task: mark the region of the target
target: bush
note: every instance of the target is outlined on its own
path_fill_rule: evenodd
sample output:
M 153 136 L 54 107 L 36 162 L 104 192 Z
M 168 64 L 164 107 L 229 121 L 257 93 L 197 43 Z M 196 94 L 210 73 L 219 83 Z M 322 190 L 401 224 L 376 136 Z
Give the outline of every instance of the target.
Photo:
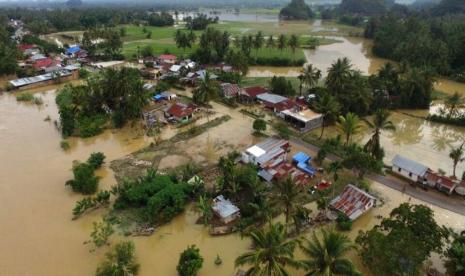
M 90 75 L 89 71 L 85 70 L 87 69 L 81 68 L 79 70 L 79 77 L 83 79 L 85 79 Z
M 267 126 L 265 121 L 262 119 L 255 119 L 253 123 L 253 128 L 256 133 L 261 133 L 261 132 L 265 131 Z
M 21 93 L 23 94 L 16 95 L 16 100 L 19 101 L 30 102 L 34 100 L 34 96 L 32 94 L 28 93 Z
M 339 230 L 344 231 L 350 231 L 352 228 L 352 221 L 344 214 L 340 213 L 338 216 L 337 221 L 337 226 Z
M 93 167 L 95 169 L 97 169 L 101 167 L 104 162 L 105 159 L 105 155 L 101 152 L 95 152 L 91 154 L 87 161 L 87 163 Z
M 292 134 L 292 132 L 289 128 L 286 123 L 282 122 L 280 122 L 275 125 L 274 124 L 274 129 L 277 131 L 279 136 L 283 139 L 289 139 Z
M 203 258 L 200 254 L 199 250 L 195 245 L 191 245 L 193 246 L 190 246 L 184 251 L 181 254 L 177 268 L 178 274 L 181 276 L 195 276 L 202 266 L 203 262 Z
M 73 166 L 73 171 L 74 179 L 67 181 L 66 185 L 72 186 L 73 191 L 82 193 L 83 194 L 92 194 L 96 192 L 98 187 L 99 181 L 99 177 L 94 175 L 94 168 L 90 165 L 86 163 L 79 163 Z
M 70 148 L 69 142 L 65 140 L 62 140 L 60 143 L 60 147 L 65 151 L 69 150 Z
M 79 131 L 79 136 L 85 138 L 94 136 L 100 134 L 103 130 L 103 128 L 106 122 L 106 120 L 104 116 L 94 116 L 90 117 L 80 117 L 77 123 L 77 128 Z

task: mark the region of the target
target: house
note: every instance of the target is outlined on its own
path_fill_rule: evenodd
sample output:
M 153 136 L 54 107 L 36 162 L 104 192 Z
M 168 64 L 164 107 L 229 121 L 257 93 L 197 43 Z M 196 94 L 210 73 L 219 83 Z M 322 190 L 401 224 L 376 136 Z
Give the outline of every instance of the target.
M 9 82 L 12 87 L 16 89 L 30 89 L 30 88 L 53 84 L 57 76 L 64 80 L 73 80 L 79 77 L 79 70 L 68 70 L 64 67 L 63 69 L 52 73 L 48 73 L 41 75 L 13 80 Z
M 33 63 L 33 67 L 37 70 L 43 70 L 49 67 L 56 65 L 56 63 L 50 58 L 47 58 L 43 59 L 37 60 Z
M 241 90 L 241 88 L 236 84 L 227 83 L 223 83 L 220 85 L 222 96 L 229 99 L 232 98 L 236 98 L 239 94 Z
M 175 65 L 171 65 L 169 69 L 170 72 L 174 73 L 179 74 L 181 70 L 183 67 L 184 66 L 173 64 Z
M 282 111 L 281 110 L 281 114 L 284 120 L 288 122 L 294 127 L 300 131 L 305 132 L 321 127 L 323 123 L 323 115 L 315 112 L 310 109 L 306 108 L 301 108 L 298 106 L 294 106 L 296 107 Z
M 330 207 L 346 215 L 350 220 L 354 220 L 366 212 L 371 208 L 375 206 L 376 202 L 376 198 L 366 192 L 351 184 L 348 184 L 340 195 L 333 199 L 330 203 Z
M 234 221 L 240 217 L 240 211 L 238 207 L 234 205 L 231 201 L 224 198 L 223 195 L 220 195 L 213 199 L 213 201 L 212 208 L 214 213 L 222 223 L 226 224 L 230 223 Z
M 37 53 L 33 55 L 30 58 L 31 61 L 33 62 L 44 59 L 46 59 L 48 58 L 44 55 L 40 53 Z
M 457 182 L 448 177 L 444 176 L 441 176 L 438 181 L 436 186 L 438 190 L 446 193 L 449 195 L 451 195 L 457 186 Z
M 74 46 L 70 46 L 66 51 L 66 55 L 70 56 L 74 56 L 76 54 L 80 51 L 81 51 L 81 48 L 77 45 L 72 45 Z
M 285 161 L 287 158 L 287 154 L 290 146 L 289 141 L 284 140 L 271 137 L 266 140 L 247 149 L 241 154 L 241 161 L 244 163 L 249 163 L 257 165 L 262 165 L 272 160 L 276 160 Z
M 424 179 L 422 183 L 424 185 L 426 185 L 432 188 L 434 188 L 436 187 L 438 182 L 441 177 L 439 174 L 434 172 L 430 170 L 428 170 L 425 175 Z
M 455 192 L 460 195 L 465 196 L 465 180 L 462 180 L 457 186 L 455 189 Z
M 268 182 L 275 181 L 281 181 L 286 179 L 291 178 L 293 182 L 297 185 L 301 186 L 305 186 L 309 184 L 312 177 L 298 169 L 290 163 L 284 160 L 276 159 L 268 162 L 262 165 L 260 171 L 259 169 L 258 175 L 263 179 Z
M 161 63 L 167 63 L 172 64 L 176 63 L 177 57 L 175 55 L 169 54 L 163 54 L 158 57 L 158 61 Z
M 276 94 L 268 93 L 264 93 L 256 96 L 257 100 L 261 103 L 267 108 L 271 110 L 276 113 L 280 113 L 281 111 L 293 108 L 296 105 L 295 102 L 285 97 Z
M 311 157 L 306 154 L 302 152 L 299 152 L 293 156 L 293 163 L 295 163 L 297 167 L 298 168 L 305 173 L 312 176 L 316 174 L 316 169 L 312 167 L 309 163 L 311 161 Z
M 193 117 L 193 113 L 197 110 L 197 107 L 193 104 L 186 104 L 177 102 L 177 103 L 172 104 L 169 108 L 165 110 L 165 117 L 172 118 L 178 122 L 184 123 L 188 121 Z
M 392 172 L 396 174 L 409 179 L 415 182 L 420 182 L 422 183 L 425 177 L 426 173 L 429 169 L 425 166 L 419 163 L 399 155 L 396 155 L 392 161 Z
M 245 103 L 251 103 L 256 102 L 257 98 L 257 96 L 261 94 L 268 93 L 269 90 L 267 88 L 260 86 L 254 86 L 252 87 L 247 87 L 242 89 L 240 95 L 240 100 Z
M 177 95 L 168 91 L 164 91 L 152 97 L 153 99 L 154 100 L 158 102 L 159 101 L 167 100 L 169 101 L 173 100 L 177 98 Z

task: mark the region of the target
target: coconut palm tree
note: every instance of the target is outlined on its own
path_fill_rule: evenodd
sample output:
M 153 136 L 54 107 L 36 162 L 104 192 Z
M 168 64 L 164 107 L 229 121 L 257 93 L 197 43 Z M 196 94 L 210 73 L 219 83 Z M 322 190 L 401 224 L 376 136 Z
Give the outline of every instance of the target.
M 458 112 L 459 109 L 463 107 L 464 103 L 464 101 L 461 95 L 457 92 L 453 93 L 455 94 L 449 96 L 445 99 L 444 104 L 445 106 L 448 111 L 448 116 L 451 117 L 456 116 Z
M 284 210 L 286 225 L 287 226 L 291 217 L 294 213 L 298 205 L 297 199 L 303 194 L 303 190 L 301 186 L 298 185 L 289 177 L 284 180 L 278 182 L 274 186 L 275 189 L 272 201 L 275 205 L 280 207 Z
M 258 52 L 258 50 L 263 47 L 264 41 L 264 37 L 262 32 L 260 31 L 258 32 L 257 32 L 254 38 L 253 43 L 253 47 L 256 51 L 257 54 Z
M 290 47 L 292 51 L 294 56 L 295 56 L 296 47 L 297 49 L 299 46 L 299 41 L 297 36 L 293 34 L 290 38 L 288 42 L 288 46 Z
M 327 171 L 330 173 L 333 173 L 333 178 L 334 182 L 336 182 L 338 181 L 339 177 L 339 172 L 343 167 L 341 162 L 339 161 L 335 161 L 330 163 L 328 169 L 327 167 Z M 334 188 L 336 183 L 334 183 L 332 186 L 332 197 L 334 197 Z
M 338 129 L 345 137 L 345 146 L 349 145 L 350 139 L 350 138 L 360 132 L 361 128 L 360 120 L 358 116 L 357 115 L 350 112 L 343 116 L 339 116 L 339 119 L 336 125 Z
M 329 90 L 336 94 L 342 93 L 347 79 L 349 78 L 352 72 L 350 60 L 345 57 L 334 62 L 328 70 L 328 73 L 326 79 L 326 84 Z
M 301 262 L 294 260 L 294 250 L 298 244 L 298 240 L 288 240 L 284 225 L 279 223 L 277 224 L 270 224 L 267 229 L 258 229 L 251 232 L 250 236 L 253 248 L 252 250 L 241 255 L 235 260 L 235 266 L 250 265 L 250 267 L 246 273 L 246 275 L 266 275 L 270 276 L 275 275 L 285 276 L 290 275 L 285 266 L 290 266 L 298 268 L 301 267 Z
M 333 230 L 327 231 L 322 229 L 322 240 L 318 239 L 317 235 L 314 232 L 311 240 L 307 240 L 304 246 L 302 246 L 302 250 L 309 259 L 302 261 L 306 270 L 308 271 L 307 275 L 318 276 L 349 275 L 361 275 L 349 259 L 343 257 L 344 255 L 354 248 L 354 247 L 348 237 Z
M 318 82 L 322 75 L 321 76 L 321 71 L 315 67 L 314 68 L 312 64 L 308 64 L 303 68 L 301 73 L 303 76 L 303 81 L 308 90 L 309 89 L 316 86 L 318 83 Z
M 323 135 L 327 121 L 332 120 L 336 117 L 338 113 L 340 108 L 339 104 L 334 97 L 328 94 L 325 94 L 321 97 L 319 97 L 314 106 L 315 110 L 323 116 L 322 120 L 323 119 L 321 127 L 321 132 L 319 138 L 320 140 L 323 136 Z
M 380 139 L 380 135 L 382 130 L 388 130 L 395 131 L 395 127 L 393 123 L 389 120 L 390 114 L 389 110 L 382 109 L 378 109 L 375 113 L 373 117 L 371 123 L 369 120 L 365 120 L 366 123 L 373 131 L 372 137 L 370 139 L 364 147 L 365 151 L 370 153 L 373 157 L 380 159 L 384 156 L 380 156 L 381 150 Z
M 193 101 L 199 104 L 203 104 L 207 103 L 212 99 L 216 98 L 218 94 L 218 88 L 217 84 L 213 82 L 208 71 L 206 71 L 204 77 L 201 81 L 199 85 L 193 92 Z
M 463 156 L 464 152 L 463 148 L 464 144 L 463 142 L 459 147 L 455 148 L 452 148 L 449 154 L 449 157 L 452 159 L 453 163 L 453 176 L 456 177 L 456 168 L 458 164 L 459 163 L 464 161 L 465 159 Z
M 269 48 L 273 48 L 275 47 L 275 43 L 273 35 L 270 35 L 267 40 L 266 43 L 266 47 Z
M 279 35 L 278 40 L 277 47 L 281 52 L 286 48 L 287 44 L 287 39 L 285 35 L 284 34 L 280 34 L 282 35 Z

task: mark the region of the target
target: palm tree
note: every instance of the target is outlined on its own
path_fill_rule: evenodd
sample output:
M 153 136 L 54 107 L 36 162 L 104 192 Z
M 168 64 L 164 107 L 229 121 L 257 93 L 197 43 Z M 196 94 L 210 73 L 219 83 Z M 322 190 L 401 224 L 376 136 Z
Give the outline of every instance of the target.
M 326 170 L 330 173 L 333 173 L 333 177 L 334 183 L 332 186 L 332 196 L 334 199 L 334 188 L 339 178 L 338 172 L 343 168 L 342 163 L 339 161 L 335 161 L 330 163 L 328 169 Z
M 264 223 L 268 221 L 272 218 L 275 213 L 276 209 L 274 205 L 270 201 L 263 197 L 258 200 L 258 202 L 253 203 L 249 203 L 248 206 L 251 210 L 253 214 L 253 221 L 258 224 L 260 224 Z
M 331 119 L 332 120 L 336 117 L 338 113 L 340 108 L 339 104 L 334 97 L 328 94 L 325 94 L 317 100 L 314 106 L 315 110 L 323 116 L 322 120 L 321 131 L 319 138 L 320 140 L 323 136 L 323 135 L 325 128 L 326 122 Z
M 448 116 L 451 117 L 456 116 L 458 112 L 459 109 L 463 107 L 464 103 L 464 101 L 461 95 L 457 92 L 453 93 L 455 94 L 449 96 L 445 99 L 444 104 L 445 106 L 448 111 Z
M 298 240 L 287 240 L 287 237 L 284 225 L 277 223 L 279 224 L 269 225 L 268 229 L 260 229 L 252 231 L 250 235 L 252 241 L 253 249 L 250 251 L 239 256 L 235 261 L 235 266 L 251 265 L 245 275 L 269 275 L 267 276 L 278 275 L 285 276 L 290 275 L 285 266 L 290 266 L 298 268 L 301 267 L 301 262 L 294 260 L 294 250 L 298 244 Z
M 453 163 L 453 173 L 454 179 L 456 176 L 456 168 L 458 164 L 459 163 L 464 161 L 465 159 L 463 156 L 464 152 L 463 147 L 465 142 L 464 142 L 457 148 L 452 148 L 449 154 L 449 157 L 452 159 Z
M 278 42 L 277 47 L 281 52 L 286 48 L 287 43 L 287 39 L 285 35 L 283 34 L 281 34 L 278 38 Z
M 267 40 L 266 45 L 267 48 L 273 48 L 275 47 L 275 43 L 273 35 L 270 35 Z
M 341 115 L 340 117 L 339 115 L 339 120 L 336 125 L 338 129 L 341 133 L 345 135 L 345 147 L 349 144 L 351 136 L 355 135 L 360 132 L 361 126 L 359 117 L 355 114 L 348 112 L 345 117 Z
M 264 41 L 264 37 L 262 32 L 260 31 L 256 33 L 253 43 L 253 46 L 256 51 L 257 54 L 260 48 L 262 48 Z
M 333 93 L 338 94 L 343 92 L 343 89 L 347 79 L 350 77 L 352 71 L 350 61 L 348 58 L 345 57 L 334 62 L 328 70 L 328 73 L 326 79 L 326 85 Z
M 354 248 L 354 247 L 348 237 L 333 230 L 327 231 L 322 229 L 322 240 L 318 239 L 314 232 L 311 240 L 307 240 L 305 245 L 301 247 L 305 255 L 310 259 L 302 261 L 305 267 L 308 272 L 307 275 L 318 276 L 349 275 L 361 275 L 350 260 L 344 257 L 344 255 Z
M 209 222 L 213 216 L 213 213 L 210 204 L 208 200 L 205 196 L 200 195 L 197 202 L 196 207 L 197 212 L 199 212 L 202 216 L 202 218 L 204 225 L 208 225 Z
M 299 48 L 299 41 L 297 36 L 293 34 L 290 38 L 288 42 L 288 45 L 291 49 L 293 53 L 293 55 L 295 55 L 295 51 L 298 46 Z
M 204 77 L 201 81 L 199 85 L 193 92 L 194 93 L 193 98 L 194 102 L 198 103 L 199 104 L 204 104 L 213 99 L 217 97 L 218 89 L 217 84 L 212 81 L 210 77 L 210 73 L 206 70 Z
M 365 151 L 369 152 L 372 156 L 378 158 L 383 157 L 379 155 L 381 149 L 380 140 L 380 135 L 382 130 L 388 130 L 395 131 L 395 127 L 393 123 L 389 120 L 390 114 L 389 110 L 382 109 L 378 109 L 375 113 L 372 122 L 365 120 L 366 124 L 373 129 L 373 133 L 370 139 L 364 147 Z
M 303 68 L 301 74 L 302 72 L 304 83 L 308 89 L 309 89 L 317 85 L 319 80 L 321 77 L 321 71 L 315 67 L 314 68 L 312 64 L 308 64 Z
M 301 186 L 297 185 L 292 179 L 293 178 L 288 177 L 287 179 L 277 182 L 274 187 L 275 189 L 272 201 L 274 202 L 276 206 L 279 206 L 284 209 L 286 225 L 287 226 L 291 217 L 294 213 L 298 205 L 297 199 L 303 194 L 303 190 Z

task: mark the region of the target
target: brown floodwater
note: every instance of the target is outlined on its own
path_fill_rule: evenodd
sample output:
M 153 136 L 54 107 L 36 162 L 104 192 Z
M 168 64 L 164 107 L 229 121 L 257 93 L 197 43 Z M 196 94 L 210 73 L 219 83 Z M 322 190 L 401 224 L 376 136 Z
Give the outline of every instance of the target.
M 44 105 L 38 106 L 31 104 L 18 103 L 14 95 L 0 94 L 0 154 L 2 158 L 0 169 L 0 201 L 3 207 L 0 211 L 1 227 L 0 275 L 92 275 L 107 249 L 103 247 L 92 253 L 89 246 L 82 243 L 88 239 L 94 221 L 99 221 L 105 209 L 88 214 L 76 221 L 71 221 L 73 204 L 82 197 L 70 191 L 64 184 L 71 176 L 70 168 L 73 160 L 85 160 L 93 151 L 103 151 L 107 157 L 108 162 L 128 154 L 147 145 L 152 139 L 144 136 L 140 127 L 129 127 L 116 131 L 107 131 L 97 137 L 88 139 L 70 138 L 71 149 L 65 152 L 58 146 L 62 138 L 52 122 L 58 118 L 53 91 L 37 93 L 44 101 Z M 233 262 L 237 256 L 248 249 L 249 241 L 237 235 L 210 238 L 205 227 L 195 224 L 198 217 L 191 204 L 185 212 L 166 225 L 157 229 L 151 237 L 131 238 L 136 243 L 136 253 L 141 266 L 141 275 L 177 275 L 176 268 L 180 252 L 190 245 L 196 243 L 205 259 L 200 275 L 232 275 L 234 270 Z M 233 119 L 185 143 L 186 155 L 211 161 L 231 148 L 242 148 L 258 140 L 251 135 L 252 118 L 213 102 L 213 109 L 220 115 L 229 113 Z M 400 202 L 408 199 L 400 193 L 375 183 L 373 187 L 387 202 L 383 207 L 375 209 L 356 222 L 352 236 L 361 228 L 366 229 L 379 221 L 373 217 L 379 214 L 386 214 Z M 455 228 L 463 228 L 463 217 L 434 207 L 439 222 Z M 102 178 L 101 188 L 107 188 L 115 184 L 113 173 L 106 166 L 97 172 Z M 217 267 L 214 263 L 217 254 L 222 258 L 223 264 Z M 115 235 L 111 238 L 113 242 L 123 238 Z M 52 121 L 43 121 L 49 115 Z M 294 275 L 304 275 L 301 270 Z M 399 116 L 399 121 L 408 119 Z M 229 147 L 223 144 L 229 140 Z M 412 141 L 405 138 L 399 141 Z

